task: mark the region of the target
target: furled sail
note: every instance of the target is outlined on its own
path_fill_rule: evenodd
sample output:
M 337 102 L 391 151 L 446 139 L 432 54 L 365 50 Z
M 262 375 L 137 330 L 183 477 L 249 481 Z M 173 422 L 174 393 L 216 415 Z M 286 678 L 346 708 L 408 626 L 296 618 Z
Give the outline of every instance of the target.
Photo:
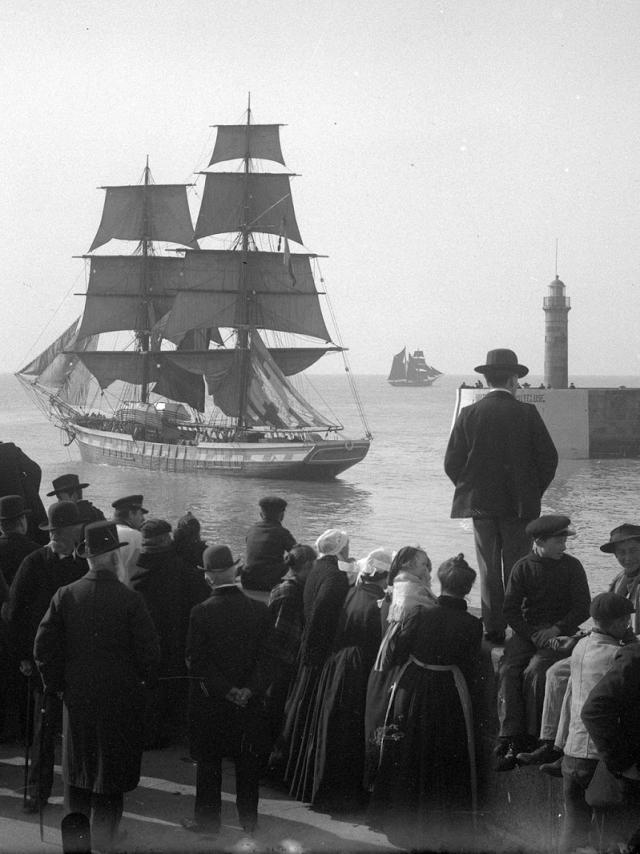
M 279 125 L 275 124 L 269 125 L 218 125 L 215 145 L 209 165 L 213 165 L 227 160 L 248 158 L 253 159 L 266 159 L 284 164 L 279 137 Z
M 394 356 L 391 369 L 388 380 L 393 381 L 406 379 L 406 373 L 405 360 L 406 348 L 404 348 L 399 353 Z
M 196 227 L 196 237 L 199 238 L 215 234 L 239 231 L 243 226 L 255 231 L 276 234 L 282 234 L 284 222 L 287 239 L 302 243 L 291 198 L 289 175 L 265 173 L 236 173 L 214 172 L 206 174 L 204 190 Z
M 40 386 L 70 405 L 82 406 L 86 402 L 91 376 L 79 357 L 79 353 L 88 353 L 95 350 L 98 342 L 98 335 L 79 339 L 77 330 L 79 321 L 79 317 L 42 353 L 18 372 L 18 376 L 28 383 L 36 382 Z M 74 353 L 66 352 L 73 349 Z
M 104 207 L 98 231 L 90 248 L 90 252 L 112 239 L 165 241 L 191 245 L 194 239 L 193 228 L 188 205 L 185 185 L 171 185 L 146 184 L 126 186 L 107 187 Z
M 316 410 L 293 388 L 277 365 L 257 333 L 251 333 L 251 355 L 245 418 L 247 425 L 287 430 L 304 429 L 324 430 L 337 427 Z M 213 396 L 215 404 L 229 417 L 239 417 L 240 377 L 240 360 L 236 358 L 228 373 L 215 384 L 209 384 L 209 391 Z
M 328 341 L 330 337 L 322 313 L 308 254 L 290 254 L 288 264 L 283 263 L 283 255 L 276 252 L 202 251 L 187 252 L 184 260 L 183 277 L 164 329 L 164 336 L 175 343 L 189 330 L 212 326 L 234 327 L 243 321 L 243 309 L 240 301 L 243 275 L 245 292 L 250 295 L 250 324 L 259 328 L 302 334 Z

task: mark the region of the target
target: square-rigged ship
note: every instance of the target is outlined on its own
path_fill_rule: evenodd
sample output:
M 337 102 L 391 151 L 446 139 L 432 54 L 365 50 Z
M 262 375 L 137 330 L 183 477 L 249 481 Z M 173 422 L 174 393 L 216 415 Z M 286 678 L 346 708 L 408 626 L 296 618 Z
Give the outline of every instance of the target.
M 89 273 L 84 313 L 51 346 L 16 374 L 51 420 L 78 443 L 83 460 L 162 471 L 222 472 L 241 476 L 302 479 L 330 479 L 362 460 L 369 450 L 371 438 L 347 362 L 344 367 L 362 421 L 364 436 L 353 440 L 341 437 L 342 424 L 320 413 L 289 380 L 329 352 L 344 349 L 333 344 L 323 316 L 311 261 L 319 257 L 306 251 L 291 251 L 289 241 L 303 245 L 291 197 L 290 177 L 281 152 L 279 124 L 252 124 L 250 108 L 244 125 L 218 125 L 214 150 L 205 175 L 201 204 L 194 231 L 185 186 L 153 184 L 147 162 L 140 185 L 107 187 L 102 219 L 88 255 Z M 133 254 L 92 254 L 113 240 L 137 242 Z M 126 346 L 100 350 L 100 339 L 130 330 Z M 213 235 L 225 235 L 224 248 L 204 249 L 199 242 Z M 282 171 L 266 171 L 264 161 L 279 164 Z M 205 388 L 212 399 L 205 413 Z

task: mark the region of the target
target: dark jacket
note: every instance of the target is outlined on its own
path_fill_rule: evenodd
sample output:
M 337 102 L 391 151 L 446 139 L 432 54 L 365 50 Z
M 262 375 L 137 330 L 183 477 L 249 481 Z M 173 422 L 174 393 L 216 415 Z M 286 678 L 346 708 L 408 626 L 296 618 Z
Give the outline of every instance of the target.
M 586 575 L 582 564 L 573 556 L 565 554 L 558 560 L 543 558 L 532 552 L 515 563 L 511 571 L 505 594 L 503 611 L 505 619 L 517 634 L 529 639 L 536 630 L 557 625 L 562 635 L 571 635 L 575 633 L 579 625 L 588 619 L 591 599 Z
M 0 535 L 0 570 L 8 586 L 10 587 L 20 565 L 26 556 L 41 548 L 41 544 L 30 539 L 25 535 L 15 532 L 10 532 L 5 535 Z
M 553 479 L 558 461 L 557 451 L 544 423 L 535 406 L 518 401 L 507 391 L 493 391 L 475 403 L 462 409 L 454 425 L 445 454 L 445 472 L 455 485 L 451 517 L 481 517 L 534 519 L 540 515 L 541 497 Z
M 140 596 L 126 587 L 108 570 L 90 570 L 83 578 L 57 591 L 37 633 L 34 652 L 47 691 L 62 692 L 66 711 L 64 723 L 63 773 L 66 784 L 102 793 L 128 792 L 138 785 L 140 771 L 144 698 L 142 681 L 159 657 L 158 638 L 150 616 Z
M 41 467 L 12 442 L 0 442 L 0 495 L 8 495 L 15 494 L 20 495 L 24 498 L 26 507 L 32 510 L 31 515 L 27 516 L 28 530 L 28 536 L 42 544 L 47 542 L 48 538 L 47 534 L 39 530 L 38 523 L 46 521 L 47 515 L 39 493 L 41 478 Z
M 291 532 L 278 521 L 263 520 L 251 526 L 246 537 L 246 558 L 241 573 L 242 586 L 248 589 L 268 591 L 280 582 L 286 571 L 286 567 L 284 563 L 284 553 L 292 548 L 296 541 Z
M 191 756 L 198 761 L 210 761 L 224 757 L 236 757 L 243 748 L 254 748 L 258 753 L 270 750 L 270 730 L 263 701 L 266 690 L 278 671 L 271 621 L 265 604 L 249 598 L 234 584 L 215 588 L 210 598 L 194 607 L 191 613 L 186 649 L 190 673 L 192 678 L 189 705 L 189 729 Z M 224 699 L 232 687 L 250 689 L 253 696 L 245 710 Z
M 619 773 L 635 763 L 640 763 L 640 644 L 631 644 L 620 649 L 608 671 L 591 691 L 581 711 L 581 718 L 594 742 L 600 755 L 612 773 Z
M 210 591 L 202 573 L 189 568 L 177 554 L 172 544 L 161 552 L 153 553 L 143 553 L 139 556 L 136 572 L 130 577 L 130 586 L 143 597 L 160 638 L 161 649 L 160 676 L 177 676 L 185 674 L 185 649 L 187 632 L 191 610 L 194 606 L 208 598 Z
M 303 597 L 305 626 L 301 645 L 300 660 L 303 665 L 322 665 L 332 650 L 335 636 L 342 609 L 349 587 L 347 575 L 339 569 L 337 556 L 323 556 L 315 561 L 305 584 Z
M 74 555 L 61 559 L 46 545 L 29 554 L 22 562 L 12 582 L 6 614 L 11 645 L 18 660 L 32 660 L 34 641 L 39 624 L 48 609 L 52 596 L 59 588 L 79 579 L 88 571 L 87 561 Z

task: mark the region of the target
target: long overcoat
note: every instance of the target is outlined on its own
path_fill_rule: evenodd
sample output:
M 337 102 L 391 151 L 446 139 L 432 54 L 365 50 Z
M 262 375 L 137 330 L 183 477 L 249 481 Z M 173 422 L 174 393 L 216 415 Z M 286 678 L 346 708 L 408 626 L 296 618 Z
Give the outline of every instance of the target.
M 191 613 L 186 648 L 187 659 L 192 677 L 189 704 L 189 735 L 191 755 L 196 761 L 209 762 L 225 757 L 236 758 L 245 747 L 262 755 L 271 749 L 271 734 L 265 701 L 266 689 L 278 672 L 278 667 L 269 612 L 265 604 L 249 598 L 236 585 L 224 585 L 215 589 L 207 600 L 195 606 Z M 232 687 L 250 689 L 253 696 L 245 710 L 225 698 Z
M 145 604 L 139 595 L 125 586 L 109 570 L 90 570 L 83 578 L 57 591 L 35 637 L 34 654 L 47 691 L 63 693 L 64 711 L 63 776 L 66 784 L 104 794 L 124 792 L 134 789 L 139 781 L 142 746 L 144 695 L 142 682 L 150 668 L 157 663 L 160 653 L 157 634 Z
M 451 517 L 481 517 L 533 519 L 540 515 L 541 497 L 553 479 L 558 461 L 556 448 L 540 415 L 534 405 L 518 401 L 509 392 L 497 390 L 490 393 L 475 403 L 462 409 L 454 425 L 445 455 L 445 471 L 455 486 Z

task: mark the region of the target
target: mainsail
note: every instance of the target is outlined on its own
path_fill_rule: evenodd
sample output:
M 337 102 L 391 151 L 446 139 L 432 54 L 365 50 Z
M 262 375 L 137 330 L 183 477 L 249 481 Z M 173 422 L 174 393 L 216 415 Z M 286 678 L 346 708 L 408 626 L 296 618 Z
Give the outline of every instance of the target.
M 302 242 L 291 195 L 290 173 L 254 171 L 254 161 L 270 161 L 284 165 L 277 124 L 251 125 L 249 112 L 246 125 L 220 125 L 205 180 L 195 229 L 190 217 L 186 185 L 153 183 L 147 163 L 141 185 L 107 187 L 100 225 L 87 255 L 88 277 L 84 314 L 53 345 L 17 374 L 25 383 L 35 384 L 54 400 L 87 411 L 90 384 L 101 394 L 116 387 L 127 391 L 128 399 L 148 404 L 151 394 L 190 406 L 195 412 L 205 412 L 207 393 L 213 406 L 239 430 L 341 430 L 341 425 L 322 415 L 303 398 L 289 380 L 332 350 L 338 352 L 325 323 L 312 270 L 313 253 L 289 250 L 289 241 Z M 95 253 L 113 241 L 136 241 L 137 247 L 132 255 Z M 201 248 L 198 241 L 209 236 L 232 233 L 224 249 Z M 105 347 L 102 341 L 127 331 L 132 338 L 125 346 Z M 242 171 L 220 171 L 219 163 L 241 160 Z M 254 234 L 265 234 L 279 246 L 262 249 Z M 289 347 L 280 346 L 280 335 L 296 337 Z M 178 244 L 177 250 L 158 244 Z M 302 345 L 296 338 L 314 339 Z

